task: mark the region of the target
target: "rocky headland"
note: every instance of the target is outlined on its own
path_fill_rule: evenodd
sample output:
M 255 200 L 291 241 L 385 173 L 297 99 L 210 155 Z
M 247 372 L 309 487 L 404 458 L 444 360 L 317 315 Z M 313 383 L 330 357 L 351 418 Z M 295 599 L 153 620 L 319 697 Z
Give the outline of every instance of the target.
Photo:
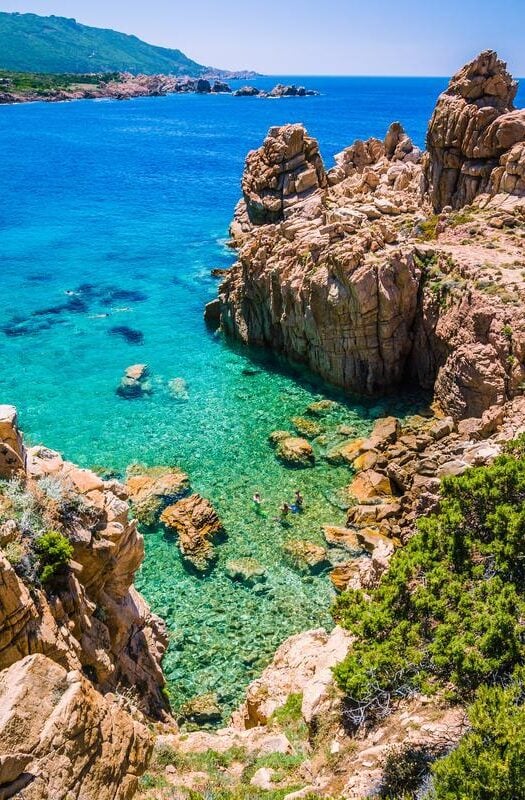
M 522 310 L 525 289 L 522 256 L 525 233 L 525 111 L 512 108 L 517 85 L 494 52 L 483 53 L 454 76 L 436 106 L 428 131 L 428 151 L 420 152 L 397 122 L 392 125 L 383 140 L 357 141 L 337 156 L 335 166 L 325 169 L 317 143 L 299 124 L 271 129 L 261 148 L 248 154 L 242 182 L 243 197 L 237 207 L 231 228 L 232 242 L 238 249 L 238 260 L 221 285 L 217 309 L 224 332 L 249 344 L 266 346 L 304 364 L 330 382 L 355 393 L 375 395 L 408 383 L 433 392 L 437 408 L 456 419 L 475 416 L 520 394 L 524 378 L 525 321 Z

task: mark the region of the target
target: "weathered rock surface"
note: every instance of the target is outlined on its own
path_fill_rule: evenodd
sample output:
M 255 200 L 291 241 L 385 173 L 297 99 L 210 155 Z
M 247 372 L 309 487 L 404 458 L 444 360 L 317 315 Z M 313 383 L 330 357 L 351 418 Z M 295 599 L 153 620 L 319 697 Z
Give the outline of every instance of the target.
M 107 481 L 62 459 L 59 454 L 41 447 L 24 448 L 14 409 L 2 407 L 0 426 L 0 445 L 6 442 L 19 457 L 14 473 L 19 491 L 32 509 L 31 520 L 16 520 L 9 499 L 1 493 L 0 526 L 0 795 L 10 797 L 20 792 L 30 800 L 67 800 L 71 797 L 129 800 L 135 793 L 137 778 L 145 769 L 152 742 L 141 712 L 158 719 L 165 717 L 164 681 L 160 663 L 168 641 L 164 625 L 133 587 L 133 579 L 144 555 L 143 540 L 128 515 L 127 489 L 115 481 Z M 34 537 L 44 530 L 58 530 L 72 544 L 73 554 L 59 585 L 42 585 L 35 569 Z
M 260 150 L 248 154 L 242 185 L 245 206 L 242 210 L 246 212 L 250 222 L 257 224 L 273 223 L 283 219 L 284 209 L 306 194 L 310 194 L 319 187 L 326 185 L 326 175 L 319 151 L 317 142 L 306 135 L 304 128 L 299 125 L 289 125 L 282 128 L 271 129 Z
M 139 522 L 147 526 L 153 526 L 158 520 L 161 512 L 169 504 L 176 502 L 189 492 L 189 480 L 187 475 L 177 468 L 165 467 L 157 467 L 149 468 L 138 465 L 133 465 L 128 470 L 128 474 L 125 485 L 129 495 L 129 499 L 135 516 Z
M 359 500 L 348 507 L 346 527 L 324 525 L 323 530 L 328 547 L 328 558 L 333 547 L 337 552 L 348 551 L 350 558 L 346 561 L 339 560 L 331 572 L 332 583 L 339 592 L 347 588 L 366 589 L 376 587 L 396 548 L 413 536 L 417 517 L 431 512 L 438 506 L 440 481 L 443 476 L 461 474 L 470 467 L 490 463 L 501 451 L 501 442 L 525 432 L 525 398 L 519 397 L 503 405 L 495 405 L 479 418 L 465 419 L 456 426 L 451 418 L 428 418 L 417 415 L 408 419 L 401 425 L 390 418 L 378 421 L 370 438 L 378 447 L 374 469 L 367 468 L 360 455 L 354 462 L 356 474 L 348 488 L 348 493 Z M 380 443 L 377 437 L 380 432 L 384 437 Z
M 446 206 L 458 208 L 471 203 L 479 194 L 490 190 L 491 183 L 495 190 L 519 193 L 523 186 L 523 170 L 520 163 L 525 133 L 525 110 L 515 110 L 513 104 L 517 89 L 516 83 L 494 51 L 485 51 L 464 67 L 453 77 L 447 89 L 440 97 L 430 123 L 427 140 L 428 154 L 425 165 L 425 174 L 434 210 L 440 211 Z M 501 163 L 503 167 L 492 179 L 492 173 Z M 510 157 L 510 152 L 519 142 L 521 146 Z M 511 175 L 518 179 L 512 180 Z
M 197 494 L 193 494 L 164 509 L 160 519 L 167 528 L 175 530 L 178 534 L 178 544 L 183 557 L 196 569 L 201 572 L 207 571 L 212 565 L 215 559 L 213 544 L 214 539 L 223 531 L 222 525 L 215 511 L 209 501 Z
M 336 157 L 336 165 L 325 174 L 316 142 L 298 125 L 273 128 L 261 148 L 249 154 L 243 179 L 243 199 L 238 205 L 230 231 L 239 256 L 220 288 L 221 329 L 244 342 L 269 347 L 303 363 L 329 381 L 354 392 L 373 394 L 391 389 L 409 379 L 433 393 L 443 412 L 456 418 L 473 417 L 516 396 L 525 377 L 525 320 L 520 308 L 525 298 L 525 282 L 518 267 L 525 266 L 519 234 L 525 222 L 524 170 L 525 158 L 525 112 L 512 109 L 516 85 L 494 53 L 480 55 L 453 78 L 449 88 L 440 98 L 429 127 L 428 150 L 424 157 L 397 122 L 390 127 L 384 140 L 357 141 Z M 459 216 L 451 209 L 474 201 L 474 205 Z M 433 206 L 443 211 L 438 218 L 429 217 Z
M 242 730 L 266 724 L 272 713 L 285 703 L 290 694 L 303 693 L 303 707 L 306 701 L 308 708 L 307 714 L 310 720 L 315 713 L 319 713 L 321 704 L 326 697 L 326 691 L 332 680 L 331 668 L 346 655 L 352 639 L 348 633 L 337 626 L 330 634 L 321 628 L 293 636 L 286 640 L 277 651 L 272 662 L 263 672 L 260 678 L 251 683 L 247 691 L 245 702 L 233 717 L 233 727 Z
M 0 765 L 0 791 L 2 797 L 20 796 L 32 800 L 68 800 L 73 797 L 81 797 L 86 800 L 131 800 L 137 788 L 137 778 L 144 772 L 154 742 L 145 724 L 134 719 L 114 695 L 102 696 L 78 670 L 69 671 L 44 655 L 32 655 L 19 660 L 0 673 L 0 751 L 3 761 Z
M 43 653 L 68 669 L 88 669 L 95 686 L 102 691 L 110 691 L 120 684 L 139 687 L 143 709 L 150 714 L 159 714 L 165 706 L 161 690 L 164 684 L 160 663 L 167 641 L 163 622 L 152 613 L 144 600 L 133 587 L 133 577 L 143 558 L 144 544 L 134 522 L 129 520 L 125 488 L 114 482 L 105 482 L 92 472 L 79 469 L 51 451 L 36 447 L 27 451 L 26 489 L 41 505 L 50 525 L 64 531 L 73 546 L 74 567 L 69 572 L 64 590 L 58 597 L 50 596 L 34 587 L 31 593 L 9 562 L 0 554 L 0 669 L 9 666 L 22 657 L 34 653 Z M 53 479 L 55 490 L 63 495 L 63 501 L 50 500 L 38 483 L 43 478 Z M 72 501 L 78 510 L 73 527 L 62 515 Z M 17 427 L 13 427 L 9 438 L 20 437 Z M 22 533 L 21 548 L 25 546 Z
M 25 451 L 21 437 L 18 431 L 18 424 L 17 415 L 15 407 L 7 405 L 0 405 L 0 478 L 10 478 L 18 474 L 23 473 L 25 466 Z

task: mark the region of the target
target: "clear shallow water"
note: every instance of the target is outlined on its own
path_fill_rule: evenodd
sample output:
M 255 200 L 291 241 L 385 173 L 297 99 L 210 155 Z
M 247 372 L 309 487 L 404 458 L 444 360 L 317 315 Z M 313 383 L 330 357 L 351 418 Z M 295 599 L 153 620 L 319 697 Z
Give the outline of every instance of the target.
M 417 142 L 422 144 L 426 124 L 443 79 L 302 79 L 301 83 L 324 92 L 322 97 L 269 101 L 246 98 L 182 96 L 140 99 L 124 103 L 102 101 L 0 107 L 1 182 L 0 225 L 2 284 L 0 299 L 0 402 L 17 404 L 26 434 L 33 442 L 44 442 L 80 464 L 124 470 L 131 461 L 179 465 L 190 473 L 193 488 L 214 502 L 230 537 L 220 548 L 217 569 L 204 580 L 189 574 L 182 565 L 175 542 L 158 530 L 146 536 L 147 557 L 137 582 L 155 610 L 167 620 L 173 639 L 164 664 L 175 703 L 202 692 L 217 691 L 226 711 L 239 701 L 246 683 L 259 672 L 283 638 L 306 627 L 329 624 L 330 585 L 326 576 L 304 578 L 283 563 L 281 544 L 288 538 L 305 538 L 321 543 L 320 524 L 344 520 L 333 496 L 350 480 L 347 469 L 330 467 L 319 458 L 316 468 L 298 473 L 280 466 L 266 440 L 272 429 L 290 429 L 290 419 L 328 391 L 310 377 L 280 368 L 266 354 L 253 361 L 245 350 L 232 348 L 206 331 L 202 318 L 203 305 L 216 294 L 217 282 L 209 276 L 210 267 L 227 267 L 235 259 L 224 245 L 247 149 L 258 146 L 270 125 L 301 120 L 319 140 L 326 163 L 357 136 L 383 135 L 391 120 L 400 119 Z M 260 594 L 230 581 L 223 570 L 228 558 L 254 556 L 268 569 L 267 592 Z M 350 402 L 338 408 L 329 425 L 333 431 L 342 421 L 365 433 L 376 415 L 407 410 L 406 404 L 375 403 L 372 407 Z M 147 398 L 126 402 L 114 393 L 126 365 L 147 361 L 152 373 L 153 394 Z M 273 520 L 277 508 L 299 485 L 304 492 L 307 510 L 286 529 Z M 177 403 L 168 391 L 168 381 L 178 376 L 188 383 L 189 400 Z M 124 325 L 143 335 L 142 343 L 130 343 L 110 330 Z M 256 490 L 265 498 L 266 517 L 255 516 L 250 499 Z M 258 85 L 274 85 L 274 78 L 257 80 Z

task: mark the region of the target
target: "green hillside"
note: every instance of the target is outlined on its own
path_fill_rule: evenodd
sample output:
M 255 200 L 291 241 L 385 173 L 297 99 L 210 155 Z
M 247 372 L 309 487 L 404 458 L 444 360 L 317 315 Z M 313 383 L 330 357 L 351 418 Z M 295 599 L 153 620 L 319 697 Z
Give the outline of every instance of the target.
M 205 68 L 187 57 L 179 50 L 160 47 L 148 44 L 138 38 L 111 30 L 89 27 L 78 23 L 73 19 L 54 16 L 45 17 L 37 15 L 0 12 L 0 69 L 44 73 L 79 73 L 125 71 L 149 74 L 159 73 L 198 76 Z

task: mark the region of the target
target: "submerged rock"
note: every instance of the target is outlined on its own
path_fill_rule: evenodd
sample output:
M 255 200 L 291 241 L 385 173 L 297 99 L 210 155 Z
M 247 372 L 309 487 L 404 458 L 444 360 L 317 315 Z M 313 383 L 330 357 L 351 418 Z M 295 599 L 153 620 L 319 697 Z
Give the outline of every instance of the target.
M 288 466 L 302 468 L 313 466 L 315 458 L 311 444 L 306 439 L 298 437 L 288 437 L 280 440 L 277 445 L 276 450 L 276 455 L 282 462 Z
M 303 417 L 298 416 L 292 418 L 291 422 L 299 435 L 309 438 L 314 438 L 322 433 L 322 427 L 316 421 Z
M 117 394 L 124 398 L 129 399 L 138 398 L 151 393 L 151 385 L 147 379 L 149 373 L 148 364 L 136 364 L 127 367 L 117 389 Z
M 256 559 L 250 558 L 240 558 L 226 563 L 225 568 L 226 575 L 232 580 L 240 582 L 246 586 L 251 587 L 258 583 L 264 583 L 268 577 L 265 569 Z
M 321 400 L 313 402 L 306 408 L 306 413 L 312 416 L 319 417 L 323 417 L 330 413 L 337 407 L 337 403 L 333 401 L 326 399 Z
M 180 709 L 179 714 L 182 719 L 188 721 L 198 724 L 207 724 L 220 721 L 222 714 L 222 710 L 219 703 L 217 694 L 211 692 L 196 696 L 185 703 Z
M 126 485 L 134 515 L 139 522 L 149 527 L 158 522 L 161 512 L 168 504 L 173 503 L 189 492 L 189 480 L 187 475 L 182 471 L 176 468 L 166 467 L 156 467 L 150 468 L 139 465 L 132 465 L 128 470 Z
M 213 541 L 223 530 L 223 526 L 209 501 L 198 494 L 194 494 L 166 508 L 159 519 L 167 528 L 175 530 L 179 534 L 178 544 L 183 558 L 187 561 L 199 572 L 205 572 L 210 569 L 216 557 L 213 546 Z
M 283 544 L 283 550 L 285 557 L 295 569 L 301 572 L 317 574 L 327 569 L 330 565 L 326 549 L 321 546 L 305 540 L 293 540 Z
M 276 447 L 279 443 L 288 438 L 292 438 L 292 434 L 288 431 L 280 430 L 276 430 L 269 434 L 268 440 L 271 446 Z
M 186 380 L 180 376 L 169 381 L 168 386 L 171 395 L 175 400 L 179 401 L 184 402 L 189 400 L 188 386 Z

